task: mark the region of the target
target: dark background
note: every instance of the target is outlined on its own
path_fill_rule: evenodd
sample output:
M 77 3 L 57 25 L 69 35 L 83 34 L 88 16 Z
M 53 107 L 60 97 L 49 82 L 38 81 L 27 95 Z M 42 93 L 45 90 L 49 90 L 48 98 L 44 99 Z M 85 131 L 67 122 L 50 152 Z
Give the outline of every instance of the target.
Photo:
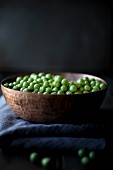
M 48 1 L 40 0 L 28 0 L 18 1 L 4 0 L 0 2 L 0 71 L 9 71 L 14 70 L 27 71 L 38 71 L 42 70 L 51 71 L 66 71 L 94 73 L 107 72 L 111 72 L 113 63 L 112 54 L 112 11 L 113 3 L 109 1 L 96 1 L 98 0 L 84 1 L 80 0 L 80 1 L 52 0 Z

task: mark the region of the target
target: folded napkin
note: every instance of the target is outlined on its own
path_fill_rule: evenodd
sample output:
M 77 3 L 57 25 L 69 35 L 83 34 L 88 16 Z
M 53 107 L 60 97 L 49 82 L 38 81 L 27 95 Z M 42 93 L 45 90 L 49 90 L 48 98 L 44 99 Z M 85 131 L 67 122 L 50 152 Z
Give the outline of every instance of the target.
M 80 148 L 84 148 L 90 150 L 102 150 L 106 148 L 106 139 L 111 128 L 113 129 L 113 123 L 112 119 L 104 119 L 99 118 L 99 114 L 100 114 L 100 118 L 103 113 L 99 112 L 99 113 L 94 115 L 98 115 L 98 118 L 93 119 L 94 121 L 78 123 L 73 121 L 72 124 L 70 120 L 70 122 L 57 123 L 51 124 L 33 123 L 26 120 L 24 120 L 17 116 L 10 108 L 6 102 L 3 96 L 1 96 L 0 99 L 0 147 L 4 149 L 8 148 L 9 149 L 19 149 L 24 150 L 22 149 L 33 150 L 52 151 L 52 152 L 56 151 L 61 152 L 71 152 L 75 151 Z

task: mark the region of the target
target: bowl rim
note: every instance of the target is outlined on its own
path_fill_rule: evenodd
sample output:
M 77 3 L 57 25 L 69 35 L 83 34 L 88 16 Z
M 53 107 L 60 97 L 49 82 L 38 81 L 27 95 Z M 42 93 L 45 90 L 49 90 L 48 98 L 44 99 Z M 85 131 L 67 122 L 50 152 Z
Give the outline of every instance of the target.
M 80 95 L 78 96 L 83 95 L 81 96 L 86 95 L 95 94 L 101 92 L 105 90 L 107 90 L 108 86 L 108 83 L 102 78 L 91 74 L 76 72 L 43 72 L 45 73 L 49 73 L 57 75 L 63 75 L 61 74 L 65 75 L 69 74 L 73 75 L 77 75 L 78 77 L 80 76 L 81 78 L 86 77 L 90 78 L 94 78 L 101 81 L 101 82 L 105 83 L 106 87 L 105 88 L 95 92 L 84 93 L 80 94 L 67 94 L 69 95 L 63 94 L 51 94 L 53 95 L 49 94 L 44 94 L 32 93 L 32 95 L 48 96 L 60 96 L 64 95 L 67 96 L 71 96 Z M 4 88 L 10 91 L 23 94 L 31 94 L 31 92 L 25 92 L 21 91 L 8 88 L 3 85 L 3 83 L 9 80 L 17 77 L 18 76 L 24 76 L 32 74 L 33 72 L 32 73 L 15 74 L 14 74 L 3 79 L 2 79 L 0 84 L 1 90 Z M 37 74 L 41 72 L 34 72 L 35 73 Z

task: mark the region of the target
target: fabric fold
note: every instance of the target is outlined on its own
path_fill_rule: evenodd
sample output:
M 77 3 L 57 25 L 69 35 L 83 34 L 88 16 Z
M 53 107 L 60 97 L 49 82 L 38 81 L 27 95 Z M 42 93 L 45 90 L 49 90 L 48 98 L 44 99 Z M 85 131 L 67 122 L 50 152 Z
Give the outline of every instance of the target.
M 96 122 L 98 123 L 92 122 L 79 124 L 69 123 L 41 124 L 29 122 L 26 120 L 24 120 L 17 116 L 10 108 L 7 104 L 3 96 L 1 96 L 0 101 L 0 147 L 3 148 L 10 148 L 15 149 L 13 148 L 32 149 L 30 148 L 39 150 L 39 149 L 43 150 L 60 151 L 66 152 L 64 151 L 73 151 L 80 148 L 93 149 L 97 150 L 101 150 L 105 149 L 106 145 L 106 138 L 112 127 L 113 130 L 113 125 L 112 121 L 110 122 L 100 122 L 102 123 Z

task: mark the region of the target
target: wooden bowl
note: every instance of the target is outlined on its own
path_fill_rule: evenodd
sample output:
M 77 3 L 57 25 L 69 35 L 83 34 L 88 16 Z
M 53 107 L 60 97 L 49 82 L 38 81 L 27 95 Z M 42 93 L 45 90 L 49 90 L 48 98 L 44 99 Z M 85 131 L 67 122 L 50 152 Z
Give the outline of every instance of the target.
M 53 122 L 58 119 L 63 117 L 65 120 L 65 116 L 67 113 L 70 117 L 72 113 L 76 115 L 77 112 L 88 111 L 92 110 L 99 109 L 102 103 L 106 93 L 108 86 L 106 82 L 102 79 L 98 77 L 92 75 L 77 73 L 56 73 L 61 75 L 70 81 L 72 80 L 76 81 L 80 78 L 86 77 L 98 79 L 106 84 L 106 88 L 102 90 L 95 92 L 88 93 L 82 94 L 67 95 L 65 94 L 59 95 L 43 94 L 39 94 L 28 92 L 23 92 L 7 88 L 3 85 L 4 83 L 9 82 L 15 81 L 16 77 L 21 75 L 17 75 L 4 79 L 1 83 L 1 89 L 6 101 L 12 110 L 13 111 L 20 117 L 26 120 L 33 122 L 40 123 L 49 122 Z

